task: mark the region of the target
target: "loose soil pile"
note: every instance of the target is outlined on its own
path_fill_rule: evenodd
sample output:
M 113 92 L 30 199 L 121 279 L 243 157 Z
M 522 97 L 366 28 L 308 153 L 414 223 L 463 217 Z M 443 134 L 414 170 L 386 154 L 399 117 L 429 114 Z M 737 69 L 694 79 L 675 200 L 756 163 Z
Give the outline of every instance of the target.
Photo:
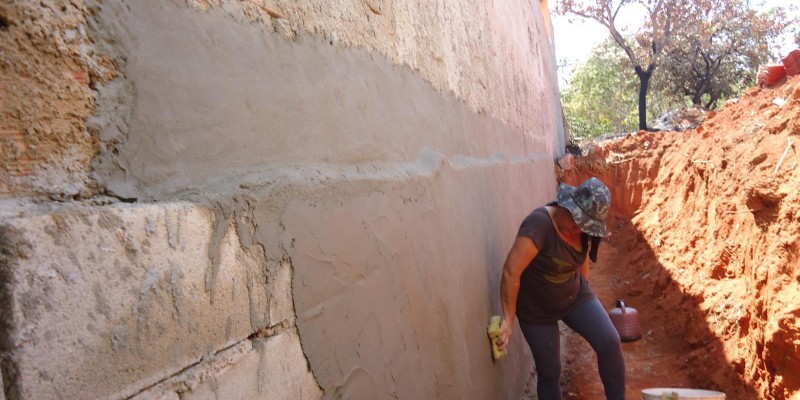
M 685 387 L 724 391 L 729 399 L 800 399 L 800 176 L 798 148 L 800 137 L 800 76 L 796 76 L 775 88 L 754 88 L 734 104 L 728 105 L 698 128 L 682 132 L 642 132 L 596 147 L 567 171 L 557 170 L 560 181 L 577 184 L 594 175 L 609 185 L 614 199 L 610 226 L 614 235 L 605 242 L 589 277 L 605 307 L 611 309 L 620 297 L 639 311 L 644 333 L 642 340 L 623 344 L 628 374 L 628 399 L 640 398 L 642 389 L 650 387 Z M 571 399 L 602 399 L 602 386 L 597 375 L 593 352 L 579 336 L 569 333 L 570 350 L 565 367 L 565 397 Z

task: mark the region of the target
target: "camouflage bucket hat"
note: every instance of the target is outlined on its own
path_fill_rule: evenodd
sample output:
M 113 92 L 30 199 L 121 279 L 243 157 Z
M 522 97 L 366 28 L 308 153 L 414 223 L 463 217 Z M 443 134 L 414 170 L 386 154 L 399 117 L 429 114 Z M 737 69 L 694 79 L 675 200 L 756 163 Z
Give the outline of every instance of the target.
M 596 178 L 592 177 L 578 187 L 574 187 L 566 184 L 560 184 L 557 193 L 557 204 L 565 208 L 571 212 L 573 219 L 582 231 L 592 236 L 601 237 L 605 237 L 611 235 L 607 229 L 605 222 L 611 203 L 611 196 L 609 191 L 603 182 Z

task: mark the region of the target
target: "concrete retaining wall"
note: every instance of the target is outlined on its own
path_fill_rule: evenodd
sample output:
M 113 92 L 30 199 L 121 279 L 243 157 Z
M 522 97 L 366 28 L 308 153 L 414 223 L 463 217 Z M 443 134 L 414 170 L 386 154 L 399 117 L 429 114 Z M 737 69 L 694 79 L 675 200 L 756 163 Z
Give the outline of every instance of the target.
M 40 25 L 51 28 L 63 53 L 47 51 L 47 35 L 20 42 L 11 58 L 18 74 L 28 67 L 50 71 L 89 70 L 90 81 L 77 92 L 53 79 L 57 93 L 90 94 L 85 110 L 62 116 L 91 140 L 73 140 L 44 122 L 14 144 L 20 163 L 39 134 L 56 137 L 24 175 L 8 169 L 0 224 L 3 380 L 7 399 L 89 398 L 184 399 L 229 398 L 519 398 L 529 377 L 530 357 L 518 331 L 510 355 L 497 365 L 491 361 L 484 324 L 498 310 L 500 268 L 522 217 L 555 195 L 552 162 L 564 143 L 552 53 L 539 6 L 517 1 L 488 6 L 481 2 L 254 2 L 108 1 L 45 10 L 21 1 L 4 10 L 13 36 Z M 51 93 L 36 89 L 41 81 L 22 81 L 24 95 L 5 104 L 48 104 Z M 24 128 L 27 122 L 6 111 L 1 117 Z M 27 64 L 25 48 L 47 55 Z M 89 158 L 59 159 L 64 152 L 91 154 Z

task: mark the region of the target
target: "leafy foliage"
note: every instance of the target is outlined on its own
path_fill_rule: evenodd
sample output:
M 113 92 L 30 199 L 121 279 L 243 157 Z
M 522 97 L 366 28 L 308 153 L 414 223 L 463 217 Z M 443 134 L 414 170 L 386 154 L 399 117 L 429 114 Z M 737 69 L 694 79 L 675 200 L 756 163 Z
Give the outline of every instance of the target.
M 580 141 L 605 135 L 632 132 L 637 131 L 637 103 L 635 95 L 637 88 L 637 81 L 633 74 L 627 73 L 632 69 L 628 58 L 620 48 L 610 38 L 594 48 L 589 58 L 575 67 L 568 85 L 563 89 L 562 96 L 563 107 L 570 133 L 575 141 Z M 660 115 L 674 105 L 670 97 L 657 92 L 650 110 L 649 118 Z
M 572 135 L 577 139 L 590 138 L 611 133 L 636 131 L 636 99 L 630 94 L 636 91 L 636 82 L 632 75 L 624 72 L 630 68 L 621 49 L 608 40 L 595 49 L 587 60 L 575 68 L 569 85 L 563 90 L 562 97 L 565 115 Z
M 714 108 L 720 98 L 735 95 L 743 88 L 753 84 L 756 68 L 770 57 L 770 47 L 779 33 L 789 24 L 780 8 L 765 16 L 750 10 L 750 0 L 559 0 L 556 9 L 558 14 L 594 20 L 607 28 L 613 40 L 629 59 L 627 70 L 633 69 L 639 81 L 638 112 L 640 129 L 647 129 L 648 111 L 648 96 L 652 77 L 656 90 L 666 97 L 664 101 L 690 96 L 691 104 Z M 637 8 L 645 14 L 641 25 L 635 32 L 625 33 L 618 25 L 618 14 L 624 9 Z M 567 116 L 573 119 L 578 132 L 584 132 L 579 118 Z M 657 67 L 663 71 L 654 76 Z M 617 130 L 621 125 L 609 124 Z
M 703 11 L 704 15 L 700 21 L 688 26 L 680 35 L 676 35 L 673 45 L 664 55 L 661 63 L 659 77 L 656 84 L 662 91 L 675 94 L 688 96 L 693 105 L 712 109 L 716 107 L 719 99 L 736 96 L 745 88 L 755 84 L 755 74 L 759 66 L 776 57 L 770 50 L 778 36 L 786 26 L 786 15 L 782 9 L 777 8 L 766 14 L 755 12 L 742 0 L 728 0 L 719 2 L 713 7 Z
M 556 12 L 563 15 L 571 15 L 597 21 L 608 29 L 614 41 L 627 55 L 639 81 L 638 107 L 639 111 L 639 129 L 647 129 L 647 95 L 649 88 L 650 79 L 663 53 L 672 43 L 674 36 L 699 19 L 702 9 L 710 7 L 714 0 L 559 0 Z M 625 37 L 617 25 L 617 17 L 622 8 L 629 5 L 637 6 L 644 11 L 645 18 L 642 26 L 635 34 Z

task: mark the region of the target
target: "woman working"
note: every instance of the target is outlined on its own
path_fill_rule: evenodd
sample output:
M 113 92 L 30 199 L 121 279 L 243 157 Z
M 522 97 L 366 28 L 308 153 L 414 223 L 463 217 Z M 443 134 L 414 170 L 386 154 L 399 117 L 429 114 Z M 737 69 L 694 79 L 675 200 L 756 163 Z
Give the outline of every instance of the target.
M 507 347 L 515 318 L 519 318 L 521 330 L 532 352 L 537 373 L 537 393 L 540 400 L 562 399 L 560 383 L 561 370 L 559 329 L 556 323 L 560 320 L 588 341 L 597 354 L 598 367 L 607 399 L 619 400 L 625 398 L 625 368 L 619 335 L 587 280 L 589 260 L 595 261 L 600 238 L 609 235 L 605 222 L 611 200 L 608 188 L 599 179 L 591 178 L 578 187 L 562 184 L 558 187 L 557 200 L 534 210 L 524 219 L 504 265 L 501 286 L 503 317 L 497 344 L 501 350 Z

